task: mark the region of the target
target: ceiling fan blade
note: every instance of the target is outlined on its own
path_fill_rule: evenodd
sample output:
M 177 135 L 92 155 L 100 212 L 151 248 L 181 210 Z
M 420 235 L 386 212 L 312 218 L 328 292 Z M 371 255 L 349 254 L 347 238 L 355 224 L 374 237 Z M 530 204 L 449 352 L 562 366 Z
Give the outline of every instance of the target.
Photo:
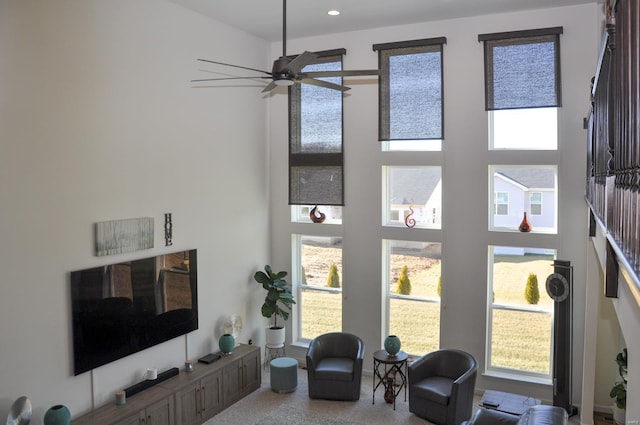
M 262 91 L 264 93 L 268 92 L 272 90 L 277 87 L 277 86 L 274 81 L 270 82 Z
M 313 79 L 315 78 L 301 78 L 294 81 L 301 83 L 314 85 L 330 89 L 337 90 L 344 92 L 350 90 L 350 87 L 348 87 L 321 80 Z
M 253 77 L 229 77 L 219 78 L 199 79 L 191 80 L 191 82 L 201 82 L 216 81 L 227 80 L 248 79 L 271 79 L 271 77 L 255 76 L 251 76 Z
M 299 55 L 295 58 L 286 66 L 285 70 L 289 71 L 291 74 L 296 75 L 307 65 L 317 58 L 317 55 L 313 53 L 308 51 L 304 51 L 303 53 Z
M 313 78 L 333 77 L 354 76 L 361 76 L 380 75 L 381 71 L 379 70 L 345 70 L 341 71 L 328 71 L 306 72 L 301 74 L 301 76 Z
M 257 72 L 266 74 L 270 76 L 272 75 L 272 73 L 267 71 L 242 66 L 238 65 L 231 64 L 215 61 L 204 59 L 198 59 L 198 61 L 201 61 L 209 63 L 227 66 L 242 69 L 249 70 Z

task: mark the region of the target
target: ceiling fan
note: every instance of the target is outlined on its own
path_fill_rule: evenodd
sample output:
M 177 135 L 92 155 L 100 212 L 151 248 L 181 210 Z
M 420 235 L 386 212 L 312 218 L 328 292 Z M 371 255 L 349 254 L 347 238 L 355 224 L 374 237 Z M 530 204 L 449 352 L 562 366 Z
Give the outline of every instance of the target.
M 294 57 L 286 55 L 286 0 L 283 0 L 283 53 L 281 57 L 275 60 L 271 72 L 243 66 L 205 59 L 198 59 L 199 61 L 253 71 L 263 74 L 259 76 L 235 77 L 231 77 L 191 80 L 191 82 L 202 82 L 241 79 L 270 79 L 271 81 L 261 92 L 269 92 L 278 86 L 290 86 L 297 83 L 309 84 L 341 91 L 348 91 L 350 87 L 322 80 L 319 78 L 351 76 L 376 76 L 380 74 L 380 70 L 323 71 L 311 72 L 302 72 L 303 68 L 314 61 L 318 56 L 314 53 L 306 51 L 299 55 Z

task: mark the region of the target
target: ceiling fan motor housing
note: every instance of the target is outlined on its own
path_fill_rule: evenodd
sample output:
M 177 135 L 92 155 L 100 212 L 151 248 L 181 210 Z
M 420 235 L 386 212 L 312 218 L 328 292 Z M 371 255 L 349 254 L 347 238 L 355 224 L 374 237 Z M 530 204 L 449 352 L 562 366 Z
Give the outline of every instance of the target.
M 287 68 L 292 59 L 285 57 L 280 57 L 274 61 L 272 69 L 272 76 L 275 83 L 279 85 L 291 85 L 293 77 L 290 72 Z

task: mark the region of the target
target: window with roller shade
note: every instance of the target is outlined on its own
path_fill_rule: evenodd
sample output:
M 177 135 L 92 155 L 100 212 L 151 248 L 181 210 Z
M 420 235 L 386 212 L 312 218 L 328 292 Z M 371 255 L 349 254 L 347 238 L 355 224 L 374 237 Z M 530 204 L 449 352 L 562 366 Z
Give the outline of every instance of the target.
M 559 38 L 563 31 L 562 27 L 478 35 L 478 39 L 484 43 L 485 78 L 485 109 L 489 111 L 490 149 L 511 149 L 552 150 L 557 149 L 557 108 L 561 106 L 560 49 Z
M 446 37 L 379 44 L 374 45 L 373 49 L 379 53 L 379 66 L 382 72 L 379 78 L 379 139 L 383 144 L 383 150 L 406 150 L 437 151 L 441 150 L 441 143 L 444 136 L 443 99 L 443 69 L 442 52 Z
M 343 137 L 342 92 L 310 84 L 294 84 L 290 89 L 289 106 L 289 205 L 324 205 L 329 206 L 344 205 L 343 182 L 343 156 L 342 141 Z M 315 52 L 318 56 L 315 62 L 304 67 L 302 72 L 321 71 L 342 71 L 342 56 L 346 50 L 341 49 L 324 52 Z M 342 85 L 342 77 L 323 78 L 323 80 Z

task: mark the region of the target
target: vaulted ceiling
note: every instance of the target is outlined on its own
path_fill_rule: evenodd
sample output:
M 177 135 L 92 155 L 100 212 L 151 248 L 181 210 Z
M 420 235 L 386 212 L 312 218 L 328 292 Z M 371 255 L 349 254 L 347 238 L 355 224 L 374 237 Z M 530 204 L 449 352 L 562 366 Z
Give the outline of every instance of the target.
M 605 0 L 288 0 L 287 5 L 287 38 L 296 38 L 390 26 L 490 14 L 566 6 L 589 3 L 603 3 Z M 270 41 L 279 41 L 282 36 L 282 0 L 170 0 L 173 2 Z M 340 16 L 330 16 L 326 13 L 332 9 L 340 10 Z

